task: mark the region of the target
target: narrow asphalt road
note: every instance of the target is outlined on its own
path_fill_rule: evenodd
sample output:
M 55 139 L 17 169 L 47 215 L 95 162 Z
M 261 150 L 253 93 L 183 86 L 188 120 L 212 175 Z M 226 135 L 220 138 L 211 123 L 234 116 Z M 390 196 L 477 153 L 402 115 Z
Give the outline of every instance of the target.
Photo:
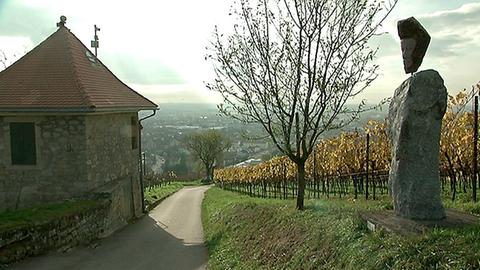
M 207 258 L 207 251 L 203 243 L 203 230 L 201 222 L 201 204 L 204 194 L 208 187 L 200 187 L 184 188 L 164 201 L 136 223 L 129 225 L 120 231 L 100 241 L 96 248 L 82 247 L 66 253 L 54 253 L 42 256 L 31 258 L 17 264 L 13 265 L 8 269 L 25 270 L 114 270 L 144 270 L 167 269 L 182 270 L 205 269 Z

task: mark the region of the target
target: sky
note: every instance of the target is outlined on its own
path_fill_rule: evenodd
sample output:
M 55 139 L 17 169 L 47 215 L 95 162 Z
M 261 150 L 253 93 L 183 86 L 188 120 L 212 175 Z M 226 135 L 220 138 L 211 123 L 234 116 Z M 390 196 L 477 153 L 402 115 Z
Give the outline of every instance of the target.
M 40 43 L 56 30 L 60 15 L 67 16 L 67 26 L 85 45 L 89 46 L 95 24 L 101 29 L 99 33 L 100 47 L 98 53 L 99 59 L 106 65 L 123 81 L 137 91 L 159 104 L 166 103 L 218 103 L 222 100 L 217 93 L 207 90 L 204 83 L 213 79 L 212 63 L 205 61 L 206 48 L 211 40 L 214 27 L 218 25 L 221 30 L 230 27 L 233 21 L 228 14 L 233 0 L 176 0 L 172 1 L 144 0 L 129 1 L 119 0 L 0 0 L 0 49 L 13 61 Z M 404 73 L 396 27 L 396 21 L 412 16 L 416 17 L 430 33 L 432 40 L 420 70 L 433 68 L 439 71 L 451 95 L 462 89 L 469 89 L 480 80 L 477 64 L 480 58 L 480 1 L 462 0 L 400 0 L 395 9 L 384 24 L 384 30 L 389 33 L 373 38 L 371 45 L 379 48 L 375 62 L 380 65 L 379 76 L 372 86 L 365 90 L 360 97 L 370 103 L 375 103 L 392 95 L 396 87 L 409 76 Z

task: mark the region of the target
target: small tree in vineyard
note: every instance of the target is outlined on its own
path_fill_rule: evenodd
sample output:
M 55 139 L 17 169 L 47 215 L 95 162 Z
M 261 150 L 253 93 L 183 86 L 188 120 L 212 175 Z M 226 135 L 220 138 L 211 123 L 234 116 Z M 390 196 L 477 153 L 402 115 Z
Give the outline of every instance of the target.
M 232 9 L 232 14 L 237 20 L 230 35 L 224 35 L 215 29 L 213 42 L 206 57 L 213 61 L 216 79 L 207 85 L 210 89 L 222 94 L 224 101 L 219 107 L 220 112 L 245 122 L 260 123 L 281 152 L 290 158 L 297 165 L 298 194 L 297 209 L 304 209 L 305 173 L 305 163 L 320 135 L 328 130 L 341 128 L 355 118 L 363 108 L 363 102 L 354 109 L 345 106 L 346 102 L 360 93 L 377 77 L 377 65 L 372 64 L 376 51 L 369 48 L 367 43 L 399 0 L 384 1 L 370 0 L 238 0 Z
M 213 130 L 198 132 L 188 135 L 183 139 L 184 143 L 187 147 L 194 155 L 197 158 L 201 161 L 205 169 L 206 173 L 206 180 L 209 181 L 213 180 L 214 167 L 219 160 L 223 154 L 223 152 L 229 149 L 231 145 L 230 140 L 224 136 L 220 131 L 211 129 Z

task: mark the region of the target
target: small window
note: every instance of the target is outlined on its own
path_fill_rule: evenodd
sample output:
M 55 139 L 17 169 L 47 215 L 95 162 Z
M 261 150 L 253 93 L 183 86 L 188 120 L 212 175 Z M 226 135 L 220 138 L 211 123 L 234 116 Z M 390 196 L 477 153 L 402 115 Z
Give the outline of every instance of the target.
M 25 122 L 10 123 L 10 131 L 11 153 L 11 157 L 12 165 L 36 165 L 37 160 L 36 155 L 35 127 L 34 123 Z
M 132 149 L 137 149 L 138 147 L 138 127 L 137 118 L 135 117 L 131 117 L 131 141 Z
M 86 54 L 87 59 L 93 64 L 98 64 L 96 60 L 96 57 L 89 52 L 91 51 L 86 50 L 85 54 Z

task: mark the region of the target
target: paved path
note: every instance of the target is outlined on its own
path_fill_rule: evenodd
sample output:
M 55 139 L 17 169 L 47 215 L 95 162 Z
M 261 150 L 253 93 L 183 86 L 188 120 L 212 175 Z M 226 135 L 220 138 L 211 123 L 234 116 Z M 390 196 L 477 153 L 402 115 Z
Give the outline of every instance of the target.
M 201 204 L 204 194 L 208 187 L 199 187 L 185 188 L 168 198 L 144 217 L 134 224 L 129 225 L 120 231 L 109 237 L 100 241 L 98 247 L 94 248 L 82 247 L 67 253 L 57 253 L 32 258 L 18 264 L 11 266 L 11 269 L 22 270 L 101 270 L 143 270 L 166 269 L 183 270 L 204 269 L 207 261 L 207 251 L 203 243 L 203 230 L 201 222 Z

